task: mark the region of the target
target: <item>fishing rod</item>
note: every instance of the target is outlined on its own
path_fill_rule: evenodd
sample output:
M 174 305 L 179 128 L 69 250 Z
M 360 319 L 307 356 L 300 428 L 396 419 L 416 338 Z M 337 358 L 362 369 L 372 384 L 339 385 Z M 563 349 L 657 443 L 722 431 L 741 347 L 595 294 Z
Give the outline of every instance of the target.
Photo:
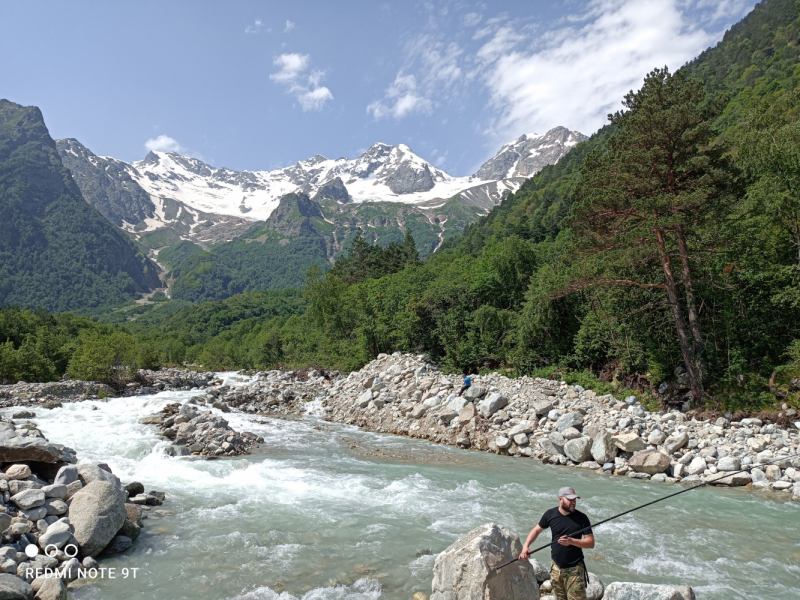
M 706 481 L 647 503 L 628 510 L 598 522 L 590 525 L 570 534 L 570 537 L 578 535 L 593 528 L 628 514 L 649 506 L 687 492 L 692 491 L 734 475 L 747 472 L 754 468 L 782 461 L 787 459 L 799 457 L 800 454 L 794 454 L 750 465 L 743 469 L 733 472 L 727 472 L 720 477 Z M 546 548 L 559 541 L 559 540 L 554 540 L 535 549 L 529 551 L 529 556 Z M 521 560 L 517 557 L 495 568 L 495 573 L 504 567 Z

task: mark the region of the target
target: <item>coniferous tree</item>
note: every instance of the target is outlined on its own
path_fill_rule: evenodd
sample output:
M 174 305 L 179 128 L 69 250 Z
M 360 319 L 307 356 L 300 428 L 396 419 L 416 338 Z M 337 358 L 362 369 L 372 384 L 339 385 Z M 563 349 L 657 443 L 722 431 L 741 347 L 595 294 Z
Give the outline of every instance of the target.
M 626 109 L 608 117 L 618 131 L 609 142 L 605 153 L 595 153 L 588 157 L 574 195 L 575 201 L 570 221 L 574 229 L 578 276 L 568 291 L 599 284 L 630 286 L 665 290 L 694 399 L 703 400 L 704 342 L 700 324 L 693 263 L 697 258 L 691 239 L 696 230 L 726 207 L 733 190 L 732 169 L 723 161 L 721 148 L 713 146 L 711 124 L 724 105 L 724 99 L 709 101 L 701 82 L 681 72 L 672 75 L 666 67 L 648 73 L 641 90 L 627 94 L 623 102 Z

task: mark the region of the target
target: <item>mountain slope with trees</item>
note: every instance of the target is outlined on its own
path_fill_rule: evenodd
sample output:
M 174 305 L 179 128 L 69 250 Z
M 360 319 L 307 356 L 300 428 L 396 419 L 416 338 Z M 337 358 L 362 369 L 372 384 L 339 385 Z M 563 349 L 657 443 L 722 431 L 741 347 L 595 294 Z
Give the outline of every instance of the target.
M 0 100 L 0 260 L 0 305 L 18 304 L 43 307 L 54 312 L 126 302 L 136 293 L 161 286 L 156 266 L 139 252 L 131 240 L 85 201 L 67 169 L 63 165 L 38 108 L 21 106 L 6 100 Z

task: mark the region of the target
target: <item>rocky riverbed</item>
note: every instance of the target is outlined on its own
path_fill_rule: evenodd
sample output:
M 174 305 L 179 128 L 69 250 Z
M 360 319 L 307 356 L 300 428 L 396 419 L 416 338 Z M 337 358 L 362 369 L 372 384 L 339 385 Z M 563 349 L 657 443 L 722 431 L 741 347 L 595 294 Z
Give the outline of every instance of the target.
M 137 482 L 122 483 L 104 463 L 78 463 L 75 451 L 62 445 L 50 443 L 31 420 L 37 415 L 29 411 L 18 411 L 12 419 L 0 418 L 0 530 L 3 539 L 0 548 L 0 598 L 19 600 L 63 600 L 67 598 L 67 585 L 79 579 L 97 577 L 101 569 L 98 560 L 123 552 L 132 546 L 141 533 L 146 511 L 163 503 L 164 493 L 156 491 L 145 492 L 144 486 Z M 68 389 L 86 390 L 87 386 L 68 386 Z
M 571 466 L 635 479 L 692 484 L 713 480 L 715 485 L 759 489 L 800 501 L 800 460 L 798 453 L 800 420 L 787 429 L 752 417 L 733 422 L 722 416 L 713 421 L 691 418 L 677 409 L 666 412 L 650 412 L 633 396 L 621 399 L 557 381 L 526 377 L 512 379 L 496 374 L 472 377 L 472 386 L 460 398 L 456 394 L 462 382 L 437 370 L 424 356 L 398 354 L 382 355 L 358 371 L 333 383 L 324 402 L 328 420 L 357 425 L 371 430 L 402 435 L 523 458 L 535 458 L 548 463 Z M 797 416 L 790 409 L 785 416 Z M 749 472 L 735 473 L 746 468 Z

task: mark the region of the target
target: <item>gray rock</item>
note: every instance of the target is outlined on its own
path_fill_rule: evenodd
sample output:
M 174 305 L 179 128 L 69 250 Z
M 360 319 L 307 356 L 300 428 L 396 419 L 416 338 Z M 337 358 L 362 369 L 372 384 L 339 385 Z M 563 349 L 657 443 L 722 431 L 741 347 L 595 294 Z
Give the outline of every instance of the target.
M 663 443 L 666 439 L 666 435 L 661 431 L 656 429 L 649 434 L 647 438 L 648 443 L 652 445 L 659 445 Z
M 11 524 L 12 517 L 8 514 L 4 512 L 0 513 L 0 533 L 6 530 Z
M 102 554 L 107 555 L 117 554 L 123 552 L 131 547 L 134 541 L 129 537 L 122 535 L 115 535 L 107 546 L 103 549 Z
M 528 560 L 532 566 L 535 579 L 540 584 L 545 581 L 550 579 L 550 573 L 537 559 L 533 558 L 528 558 Z
M 68 560 L 63 562 L 60 568 L 60 570 L 64 579 L 69 582 L 73 581 L 78 578 L 78 570 L 82 566 L 78 559 L 73 557 Z
M 78 468 L 74 465 L 68 465 L 59 469 L 54 481 L 54 485 L 57 484 L 69 485 L 71 483 L 78 480 Z
M 665 472 L 670 465 L 670 459 L 668 455 L 653 449 L 638 451 L 629 459 L 628 466 L 635 471 L 641 473 L 645 473 L 652 475 Z
M 63 500 L 56 498 L 47 498 L 43 506 L 46 510 L 46 516 L 59 516 L 65 514 L 68 509 L 67 505 Z
M 500 449 L 508 449 L 511 445 L 511 441 L 507 436 L 502 435 L 495 438 L 495 445 Z
M 497 411 L 508 405 L 508 398 L 499 393 L 491 393 L 483 400 L 478 403 L 477 407 L 480 414 L 486 418 L 493 416 Z
M 108 470 L 104 469 L 100 464 L 84 463 L 78 465 L 78 471 L 80 479 L 84 486 L 94 481 L 106 481 L 114 486 L 122 501 L 124 503 L 127 498 L 127 492 L 121 483 L 118 477 L 114 475 Z
M 569 427 L 560 434 L 567 440 L 570 440 L 580 438 L 582 435 L 580 431 L 573 427 Z
M 368 389 L 364 393 L 360 395 L 356 402 L 359 408 L 363 408 L 367 407 L 369 403 L 373 400 L 373 395 L 372 390 Z
M 592 456 L 598 463 L 605 464 L 613 461 L 616 456 L 618 450 L 611 435 L 607 430 L 603 429 L 596 436 L 591 447 L 591 452 Z
M 431 600 L 539 600 L 540 596 L 532 565 L 527 561 L 518 561 L 497 572 L 494 567 L 518 557 L 522 549 L 519 539 L 515 534 L 504 527 L 491 523 L 475 528 L 442 552 L 436 559 L 434 568 Z
M 96 556 L 105 548 L 123 524 L 127 514 L 124 504 L 115 486 L 110 482 L 99 480 L 94 480 L 76 493 L 72 500 L 69 511 L 70 522 L 74 528 L 74 536 L 82 553 L 89 556 Z
M 0 576 L 0 599 L 5 600 L 33 600 L 35 592 L 32 586 L 22 579 L 14 575 L 3 572 Z
M 483 396 L 486 392 L 486 388 L 479 385 L 473 385 L 463 392 L 463 397 L 469 400 L 473 401 Z
M 589 581 L 589 585 L 587 586 L 585 591 L 586 595 L 586 600 L 599 600 L 604 597 L 605 586 L 598 576 L 590 572 L 588 575 Z
M 59 577 L 48 577 L 42 579 L 35 596 L 36 600 L 67 600 L 68 594 L 66 586 L 63 580 Z M 37 583 L 35 580 L 34 585 Z
M 56 498 L 62 500 L 66 498 L 67 494 L 67 486 L 63 484 L 53 484 L 45 486 L 40 489 L 45 493 L 46 498 Z
M 564 446 L 564 453 L 568 458 L 574 462 L 579 463 L 589 460 L 592 456 L 591 452 L 592 442 L 588 437 L 583 437 L 581 438 L 573 439 L 566 442 Z
M 583 426 L 583 415 L 578 412 L 570 412 L 572 413 L 567 413 L 558 418 L 555 424 L 555 429 L 560 432 L 562 432 L 571 427 L 579 429 Z
M 422 404 L 418 404 L 411 411 L 408 416 L 413 419 L 419 419 L 425 416 L 429 408 Z
M 634 433 L 624 433 L 613 437 L 615 445 L 621 450 L 625 452 L 630 452 L 632 453 L 644 449 L 644 444 L 638 434 Z
M 724 471 L 728 472 L 733 471 L 738 471 L 741 467 L 741 463 L 739 458 L 732 456 L 727 456 L 718 460 L 716 464 L 718 471 Z
M 468 402 L 463 396 L 461 397 L 457 397 L 450 400 L 446 403 L 446 408 L 453 411 L 457 414 L 461 412 Z
M 42 506 L 45 502 L 45 492 L 39 489 L 29 489 L 18 493 L 11 497 L 11 501 L 20 508 L 26 510 Z
M 540 438 L 539 443 L 540 447 L 545 454 L 549 456 L 556 456 L 563 455 L 563 447 L 559 448 L 548 438 Z
M 686 472 L 690 475 L 697 475 L 701 474 L 706 470 L 707 466 L 705 459 L 700 456 L 696 456 L 688 465 L 686 468 Z
M 134 496 L 139 494 L 144 493 L 144 487 L 142 483 L 134 481 L 129 483 L 124 486 L 125 490 L 128 492 L 129 496 Z
M 535 403 L 533 408 L 535 412 L 539 417 L 547 415 L 550 411 L 554 409 L 553 404 L 548 401 L 540 401 Z
M 5 429 L 0 432 L 0 462 L 5 463 L 33 462 L 56 463 L 76 463 L 75 451 L 58 444 L 54 444 L 41 437 L 19 436 L 14 432 Z
M 689 442 L 689 435 L 685 432 L 678 432 L 680 433 L 675 433 L 667 437 L 665 441 L 665 449 L 667 453 L 671 454 L 684 447 Z
M 687 586 L 680 586 L 682 587 L 663 585 L 622 582 L 614 582 L 605 587 L 604 600 L 695 600 L 694 594 L 691 588 Z
M 52 544 L 59 548 L 63 547 L 67 542 L 72 534 L 72 530 L 67 519 L 62 519 L 48 526 L 46 532 L 39 537 L 39 546 L 43 549 L 48 545 Z

